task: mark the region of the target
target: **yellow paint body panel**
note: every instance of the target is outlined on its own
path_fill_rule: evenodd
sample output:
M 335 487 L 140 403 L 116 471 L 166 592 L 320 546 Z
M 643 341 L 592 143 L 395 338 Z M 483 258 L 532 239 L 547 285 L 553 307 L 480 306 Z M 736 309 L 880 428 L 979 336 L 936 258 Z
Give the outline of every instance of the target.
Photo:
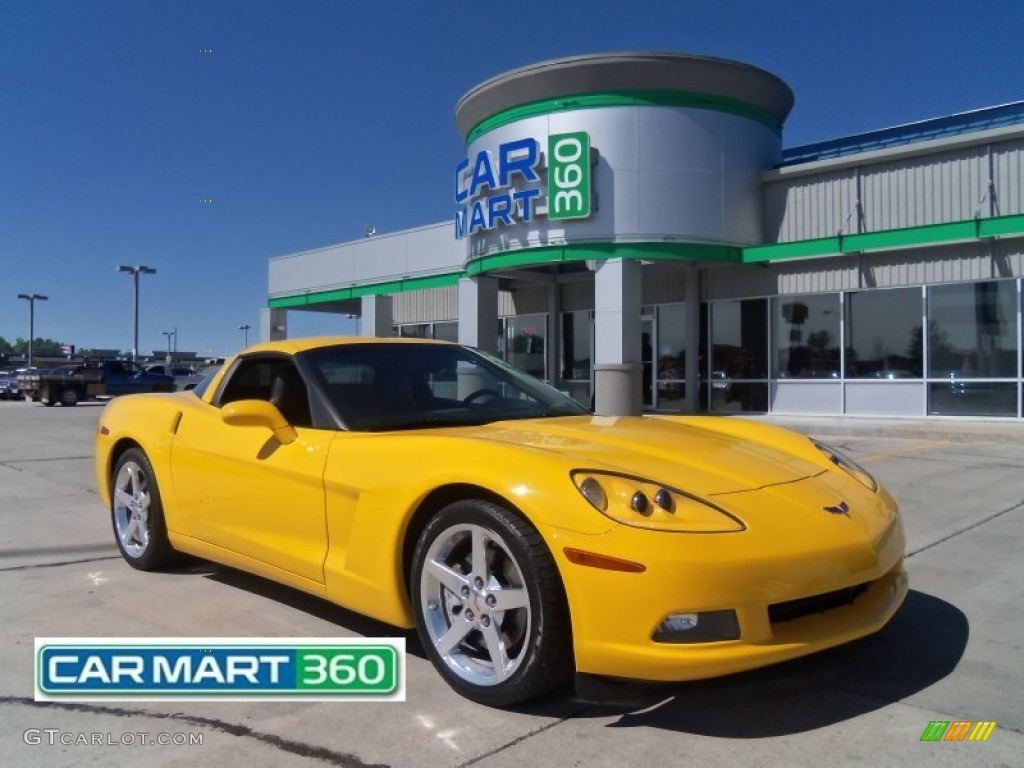
M 187 392 L 133 396 L 112 401 L 103 413 L 96 441 L 96 481 L 108 509 L 111 470 L 124 447 L 139 444 L 151 461 L 161 493 L 170 539 L 175 549 L 260 574 L 402 628 L 413 625 L 406 581 L 407 529 L 426 498 L 438 489 L 457 485 L 462 496 L 498 499 L 528 520 L 542 535 L 559 569 L 570 609 L 577 670 L 587 673 L 652 680 L 694 679 L 749 669 L 826 648 L 878 631 L 896 611 L 908 590 L 903 566 L 904 538 L 896 504 L 882 488 L 874 492 L 830 461 L 805 437 L 770 426 L 730 418 L 698 417 L 605 418 L 577 416 L 414 431 L 365 433 L 299 428 L 296 441 L 281 446 L 267 429 L 226 425 L 212 403 Z M 635 476 L 703 497 L 742 522 L 745 530 L 728 533 L 670 533 L 623 525 L 593 509 L 576 488 L 570 474 L 578 469 Z M 738 640 L 689 644 L 656 643 L 651 636 L 667 614 L 734 609 L 741 632 Z M 768 606 L 863 585 L 867 588 L 852 604 L 773 625 Z M 644 573 L 617 572 L 569 563 L 563 551 L 568 547 L 640 563 Z M 305 343 L 282 342 L 262 347 L 290 354 L 329 340 Z M 847 502 L 849 514 L 830 514 L 825 507 Z

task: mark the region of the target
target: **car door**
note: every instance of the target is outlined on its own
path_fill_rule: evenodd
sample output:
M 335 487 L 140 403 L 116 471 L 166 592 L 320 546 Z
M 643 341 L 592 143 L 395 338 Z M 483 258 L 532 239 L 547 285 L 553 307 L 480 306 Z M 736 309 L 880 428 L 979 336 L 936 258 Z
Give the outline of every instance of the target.
M 132 377 L 135 372 L 132 361 L 106 361 L 102 366 L 105 389 L 105 393 L 109 395 L 119 395 L 130 394 L 135 392 L 131 384 Z
M 323 473 L 333 430 L 312 428 L 307 388 L 293 361 L 282 355 L 259 355 L 242 358 L 229 374 L 212 403 L 184 410 L 172 446 L 173 481 L 182 533 L 234 553 L 322 585 L 327 543 Z M 279 379 L 290 383 L 288 405 L 279 406 L 297 432 L 298 438 L 285 446 L 265 427 L 227 425 L 221 418 L 222 408 L 232 402 L 247 399 L 271 400 L 274 381 Z

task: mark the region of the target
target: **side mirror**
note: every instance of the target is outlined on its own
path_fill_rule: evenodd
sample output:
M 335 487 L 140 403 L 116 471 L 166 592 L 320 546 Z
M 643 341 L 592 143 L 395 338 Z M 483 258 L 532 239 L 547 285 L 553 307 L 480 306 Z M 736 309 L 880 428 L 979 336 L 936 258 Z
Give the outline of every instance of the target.
M 223 422 L 232 426 L 255 427 L 264 427 L 272 431 L 281 444 L 286 445 L 296 440 L 298 436 L 296 430 L 288 422 L 276 406 L 266 401 L 252 399 L 232 402 L 222 408 L 221 417 Z

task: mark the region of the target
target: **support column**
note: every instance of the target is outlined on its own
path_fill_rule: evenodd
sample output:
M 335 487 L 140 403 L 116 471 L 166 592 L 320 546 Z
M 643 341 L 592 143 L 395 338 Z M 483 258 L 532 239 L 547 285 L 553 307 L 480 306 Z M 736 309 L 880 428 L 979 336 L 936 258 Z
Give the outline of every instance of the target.
M 361 296 L 361 308 L 360 335 L 366 337 L 389 338 L 393 335 L 393 301 L 392 296 L 378 295 Z
M 696 413 L 699 409 L 699 396 L 701 372 L 699 362 L 700 340 L 700 281 L 701 269 L 695 264 L 690 264 L 686 274 L 685 295 L 685 337 L 684 341 L 685 355 L 685 412 Z
M 260 341 L 276 341 L 283 340 L 288 338 L 288 317 L 287 310 L 283 309 L 262 308 L 260 312 L 259 329 L 259 337 Z
M 493 354 L 497 354 L 497 344 L 498 282 L 496 278 L 479 276 L 460 279 L 458 285 L 458 342 Z
M 561 388 L 561 371 L 559 365 L 559 352 L 561 345 L 560 323 L 561 307 L 561 291 L 558 283 L 553 281 L 546 286 L 547 298 L 548 324 L 545 345 L 546 369 L 548 374 L 547 379 L 549 383 L 557 388 Z
M 612 259 L 598 262 L 595 272 L 595 358 L 594 371 L 595 393 L 595 412 L 599 415 L 638 415 L 642 413 L 641 338 L 641 265 L 635 260 Z

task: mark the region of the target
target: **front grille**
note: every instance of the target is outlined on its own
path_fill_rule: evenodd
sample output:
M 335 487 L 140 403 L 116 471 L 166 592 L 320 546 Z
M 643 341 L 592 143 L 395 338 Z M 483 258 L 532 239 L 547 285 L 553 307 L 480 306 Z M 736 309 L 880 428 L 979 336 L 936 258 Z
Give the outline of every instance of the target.
M 817 595 L 775 604 L 769 606 L 769 620 L 773 624 L 795 620 L 809 615 L 820 614 L 844 606 L 852 604 L 857 597 L 868 589 L 869 584 L 866 583 Z

